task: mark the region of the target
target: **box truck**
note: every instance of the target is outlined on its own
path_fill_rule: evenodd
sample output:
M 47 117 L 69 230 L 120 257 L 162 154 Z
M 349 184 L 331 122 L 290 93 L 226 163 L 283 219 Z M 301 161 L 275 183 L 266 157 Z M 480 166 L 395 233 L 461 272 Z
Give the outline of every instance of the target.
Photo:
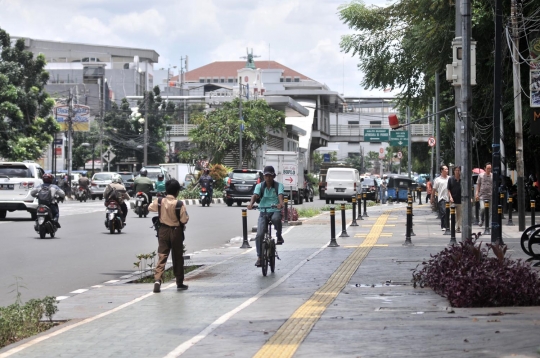
M 194 182 L 196 177 L 197 172 L 194 164 L 184 163 L 167 163 L 159 165 L 169 174 L 170 178 L 173 178 L 179 181 L 180 185 L 185 188 L 191 183 L 189 182 Z
M 283 184 L 286 194 L 290 200 L 293 200 L 294 204 L 303 204 L 304 176 L 304 155 L 298 152 L 286 151 L 266 151 L 264 154 L 264 166 L 273 166 L 275 170 L 276 174 L 275 180 Z

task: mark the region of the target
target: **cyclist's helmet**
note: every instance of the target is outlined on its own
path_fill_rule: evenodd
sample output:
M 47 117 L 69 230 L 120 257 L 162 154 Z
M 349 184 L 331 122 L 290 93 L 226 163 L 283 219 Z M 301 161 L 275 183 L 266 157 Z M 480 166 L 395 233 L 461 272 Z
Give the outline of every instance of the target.
M 121 177 L 113 177 L 112 182 L 113 183 L 115 183 L 122 184 L 122 180 Z
M 163 181 L 164 179 L 164 174 L 161 173 L 157 175 L 159 176 L 157 177 L 159 181 Z
M 144 177 L 146 177 L 148 173 L 146 169 L 142 169 L 140 172 L 140 175 Z
M 50 185 L 53 181 L 53 176 L 50 174 L 47 173 L 42 176 L 42 179 L 44 183 L 49 183 Z

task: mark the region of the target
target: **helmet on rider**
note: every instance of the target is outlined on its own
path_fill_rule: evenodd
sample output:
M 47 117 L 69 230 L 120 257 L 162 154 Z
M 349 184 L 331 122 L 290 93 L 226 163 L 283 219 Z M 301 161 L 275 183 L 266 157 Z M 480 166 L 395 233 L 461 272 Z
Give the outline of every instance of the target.
M 50 185 L 53 181 L 53 176 L 50 174 L 47 173 L 42 176 L 42 179 L 44 183 L 49 183 Z
M 164 174 L 160 173 L 157 178 L 158 178 L 158 181 L 163 181 L 164 179 Z
M 121 177 L 113 177 L 112 182 L 113 183 L 115 183 L 122 184 L 122 180 Z
M 141 169 L 143 170 L 140 170 L 140 175 L 144 177 L 146 177 L 148 173 L 149 172 L 145 169 Z
M 205 175 L 209 175 L 210 174 L 210 170 L 207 168 L 205 168 L 203 172 L 204 172 Z

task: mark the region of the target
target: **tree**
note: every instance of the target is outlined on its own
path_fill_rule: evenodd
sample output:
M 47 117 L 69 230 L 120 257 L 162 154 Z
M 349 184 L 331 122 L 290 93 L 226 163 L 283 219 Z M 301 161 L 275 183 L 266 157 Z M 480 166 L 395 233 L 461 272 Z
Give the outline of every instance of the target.
M 9 34 L 0 28 L 0 46 L 2 51 L 0 57 L 0 156 L 14 161 L 31 160 L 36 160 L 41 157 L 44 150 L 53 141 L 53 136 L 60 128 L 51 115 L 55 103 L 43 89 L 50 76 L 44 69 L 45 65 L 45 57 L 40 54 L 34 59 L 32 53 L 24 49 L 24 39 L 19 39 L 12 48 Z
M 205 114 L 193 115 L 192 120 L 198 126 L 189 132 L 189 137 L 197 146 L 201 154 L 205 155 L 210 163 L 221 163 L 226 155 L 238 149 L 239 145 L 240 128 L 241 122 L 239 118 L 239 99 L 237 98 L 230 102 L 225 102 L 222 107 Z M 265 100 L 243 101 L 243 108 L 244 130 L 242 131 L 243 157 L 248 162 L 252 160 L 255 150 L 261 147 L 267 141 L 267 133 L 285 129 L 284 113 L 270 108 Z

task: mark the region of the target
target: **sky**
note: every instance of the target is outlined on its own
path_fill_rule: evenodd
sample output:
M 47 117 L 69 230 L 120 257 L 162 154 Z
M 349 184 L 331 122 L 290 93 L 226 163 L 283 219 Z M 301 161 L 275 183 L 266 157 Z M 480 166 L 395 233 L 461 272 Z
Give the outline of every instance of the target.
M 237 61 L 246 54 L 246 48 L 253 49 L 254 54 L 260 56 L 260 60 L 274 60 L 319 82 L 327 84 L 330 89 L 346 96 L 379 96 L 384 93 L 379 90 L 366 90 L 361 87 L 362 74 L 357 68 L 358 60 L 340 51 L 339 44 L 341 36 L 352 32 L 338 17 L 338 7 L 352 0 L 343 0 L 153 0 L 0 0 L 0 27 L 11 35 L 36 39 L 152 49 L 159 54 L 159 62 L 154 68 L 180 67 L 180 57 L 189 56 L 189 70 L 194 69 L 215 61 Z M 384 6 L 389 0 L 363 0 L 366 5 Z

